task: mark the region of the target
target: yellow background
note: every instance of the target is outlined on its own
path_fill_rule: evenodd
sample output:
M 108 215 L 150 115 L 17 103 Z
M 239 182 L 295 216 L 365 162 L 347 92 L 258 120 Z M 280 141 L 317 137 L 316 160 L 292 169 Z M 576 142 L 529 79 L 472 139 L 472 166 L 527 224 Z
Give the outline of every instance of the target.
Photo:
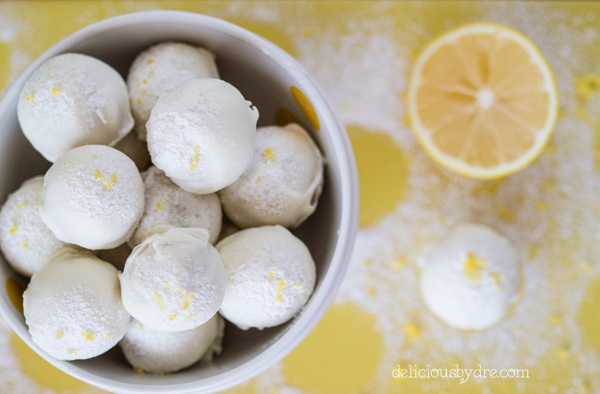
M 393 39 L 403 41 L 408 29 L 415 41 L 410 43 L 411 51 L 405 55 L 409 65 L 423 45 L 442 32 L 461 23 L 480 20 L 481 15 L 502 6 L 502 12 L 519 18 L 520 25 L 527 24 L 527 9 L 539 17 L 541 8 L 567 19 L 577 17 L 585 19 L 580 28 L 600 31 L 600 5 L 592 3 L 537 3 L 502 5 L 498 3 L 446 2 L 345 2 L 341 1 L 281 2 L 105 1 L 17 1 L 0 3 L 0 92 L 4 91 L 22 70 L 44 50 L 67 35 L 89 24 L 108 17 L 141 10 L 166 8 L 203 13 L 223 18 L 259 34 L 296 56 L 303 41 L 320 40 L 319 32 L 342 36 L 356 33 L 356 22 L 385 20 L 379 27 Z M 394 364 L 382 365 L 382 355 L 386 346 L 384 337 L 377 325 L 377 312 L 367 311 L 354 301 L 337 300 L 309 338 L 279 364 L 255 379 L 227 392 L 234 393 L 277 393 L 293 389 L 302 390 L 289 392 L 325 393 L 434 392 L 444 389 L 448 392 L 515 392 L 519 386 L 524 392 L 563 392 L 570 388 L 579 393 L 599 391 L 592 377 L 581 376 L 577 366 L 569 364 L 570 352 L 559 344 L 530 369 L 532 377 L 523 387 L 515 380 L 486 381 L 484 385 L 471 381 L 461 386 L 455 381 L 422 382 L 393 380 L 391 374 Z M 374 131 L 378 127 L 368 124 L 347 124 L 349 135 L 353 143 L 358 164 L 361 204 L 360 217 L 361 231 L 370 231 L 400 203 L 410 191 L 408 175 L 414 160 L 421 160 L 419 154 L 406 154 L 388 134 Z M 56 370 L 36 355 L 13 334 L 8 342 L 10 348 L 0 350 L 13 352 L 19 360 L 20 379 L 30 379 L 38 384 L 40 392 L 48 389 L 58 392 L 94 392 L 98 391 Z M 579 321 L 586 343 L 579 348 L 600 350 L 600 302 L 589 296 L 582 302 Z M 428 311 L 415 311 L 415 318 L 397 323 L 397 335 L 407 338 L 407 345 L 427 351 L 427 344 L 419 344 L 423 328 L 418 323 L 420 315 Z M 577 50 L 585 52 L 585 59 L 575 73 L 582 75 L 593 74 L 600 61 L 600 51 L 591 45 Z M 366 276 L 377 262 L 367 258 L 353 259 L 355 273 L 364 271 Z M 474 194 L 494 195 L 500 184 L 481 182 L 474 186 Z M 390 261 L 392 272 L 403 272 L 404 266 L 414 266 L 414 261 L 397 256 Z M 578 90 L 583 101 L 594 97 L 595 86 L 584 82 Z M 366 296 L 383 297 L 375 283 L 362 283 Z M 447 183 L 455 182 L 455 178 L 431 164 L 430 170 Z M 498 214 L 508 221 L 515 215 L 509 208 L 499 207 Z M 590 286 L 589 294 L 600 300 L 600 284 Z M 591 262 L 583 271 L 596 279 L 596 270 Z M 410 67 L 397 70 L 399 78 L 407 78 Z M 15 383 L 6 382 L 0 391 L 10 392 Z M 597 119 L 591 115 L 585 120 L 594 125 Z M 4 34 L 3 24 L 15 24 Z M 559 326 L 561 316 L 549 316 Z M 541 23 L 532 16 L 529 23 Z M 439 217 L 440 226 L 444 226 L 444 217 Z M 402 286 L 399 278 L 392 284 Z M 416 23 L 420 31 L 414 33 Z M 578 103 L 581 112 L 583 103 Z

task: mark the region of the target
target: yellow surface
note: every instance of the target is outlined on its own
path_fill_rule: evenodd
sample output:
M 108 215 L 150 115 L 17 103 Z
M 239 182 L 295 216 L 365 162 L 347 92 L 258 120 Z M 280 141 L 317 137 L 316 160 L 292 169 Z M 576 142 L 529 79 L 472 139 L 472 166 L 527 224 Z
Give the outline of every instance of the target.
M 301 52 L 301 41 L 319 40 L 324 33 L 339 37 L 351 34 L 362 27 L 344 21 L 388 21 L 377 25 L 389 33 L 396 42 L 402 42 L 407 31 L 418 37 L 407 56 L 410 65 L 427 42 L 452 27 L 480 20 L 480 14 L 500 6 L 499 2 L 480 3 L 464 2 L 317 2 L 295 3 L 291 2 L 93 1 L 29 1 L 0 3 L 0 16 L 11 15 L 22 26 L 17 36 L 6 42 L 0 40 L 0 93 L 39 54 L 65 36 L 91 23 L 112 16 L 145 9 L 166 8 L 205 13 L 226 19 L 264 36 L 296 57 Z M 380 321 L 384 316 L 366 312 L 368 301 L 335 303 L 311 335 L 279 365 L 228 393 L 279 393 L 283 387 L 294 387 L 308 393 L 411 393 L 428 392 L 473 393 L 482 392 L 507 393 L 517 392 L 519 381 L 510 379 L 486 381 L 484 386 L 472 380 L 462 385 L 456 380 L 391 379 L 391 372 L 397 362 L 407 365 L 412 362 L 400 352 L 395 362 L 381 361 L 388 344 L 383 336 Z M 379 126 L 347 124 L 355 150 L 361 185 L 361 224 L 367 232 L 396 210 L 410 192 L 411 182 L 409 175 L 414 157 L 408 157 L 389 135 L 377 131 Z M 575 387 L 578 392 L 594 392 L 586 377 L 579 377 L 568 343 L 560 343 L 548 350 L 537 364 L 530 367 L 532 377 L 521 393 L 560 392 Z M 39 384 L 39 392 L 49 389 L 59 393 L 67 392 L 98 391 L 61 373 L 36 355 L 12 334 L 9 349 L 20 361 L 16 367 Z M 365 284 L 357 284 L 367 297 L 384 299 L 389 296 L 381 286 L 395 274 L 397 278 L 411 272 L 415 261 L 381 250 L 376 258 L 364 262 Z M 548 261 L 548 269 L 557 271 L 552 278 L 557 294 L 549 294 L 549 303 L 555 301 L 563 286 L 578 273 L 595 276 L 595 271 L 576 261 L 570 253 L 581 246 L 577 238 L 561 239 L 563 250 Z M 503 221 L 514 223 L 521 219 L 516 212 L 525 201 L 523 196 L 496 197 L 508 181 L 479 182 L 472 189 L 472 197 L 496 202 L 493 209 Z M 600 286 L 593 285 L 577 316 L 586 341 L 582 351 L 600 352 Z M 429 312 L 423 309 L 412 313 L 409 319 L 393 321 L 398 338 L 407 338 L 402 350 L 420 349 L 426 355 L 428 333 L 424 318 Z M 543 5 L 549 10 L 563 11 L 563 20 L 572 15 L 593 15 L 581 29 L 600 29 L 600 3 L 552 3 Z M 581 92 L 581 118 L 590 122 L 591 115 L 585 111 L 586 102 L 597 97 L 596 78 L 584 78 L 580 85 Z M 577 72 L 582 76 L 595 74 L 593 66 L 600 63 L 600 52 L 595 45 L 584 48 L 586 61 Z M 432 165 L 426 169 L 441 180 L 439 184 L 422 186 L 433 190 L 443 190 L 456 180 Z M 554 224 L 529 251 L 531 259 L 543 252 L 548 233 L 556 232 L 557 219 Z M 565 311 L 556 309 L 546 317 L 556 327 L 564 331 Z M 532 204 L 550 217 L 561 209 L 540 201 Z M 276 122 L 284 124 L 294 119 L 289 109 L 280 109 Z M 389 278 L 379 277 L 379 282 L 371 277 L 376 270 L 382 270 L 380 262 L 389 268 Z M 441 214 L 426 219 L 445 227 L 445 218 Z M 544 193 L 553 193 L 557 186 L 549 180 L 544 185 Z M 555 160 L 551 144 L 544 154 L 546 160 Z M 398 70 L 399 77 L 407 79 L 410 67 Z M 516 4 L 510 9 L 516 16 L 524 4 Z M 474 356 L 464 367 L 475 367 L 478 359 Z M 405 299 L 394 299 L 399 311 Z M 252 17 L 260 7 L 262 18 Z M 469 337 L 470 333 L 453 333 L 460 337 Z M 385 313 L 395 315 L 393 307 Z M 398 117 L 403 117 L 403 111 L 399 108 Z
M 424 148 L 434 159 L 444 166 L 466 176 L 481 179 L 495 179 L 520 170 L 530 163 L 541 153 L 553 130 L 558 111 L 558 94 L 552 71 L 544 56 L 531 40 L 518 31 L 499 24 L 477 23 L 462 26 L 445 33 L 428 45 L 415 64 L 410 81 L 408 105 L 413 129 Z
M 368 392 L 369 384 L 375 378 L 383 345 L 381 336 L 375 326 L 375 316 L 368 314 L 352 304 L 333 305 L 308 338 L 283 361 L 283 374 L 286 378 L 286 382 L 307 392 L 319 392 L 325 394 Z M 330 368 L 333 364 L 337 368 Z
M 38 355 L 15 334 L 13 333 L 10 338 L 11 349 L 20 361 L 20 367 L 25 375 L 32 377 L 41 387 L 48 388 L 60 393 L 65 392 L 76 392 L 85 389 L 92 389 L 94 393 L 103 393 L 104 391 L 97 389 L 93 389 L 83 382 L 68 375 L 54 367 Z
M 12 303 L 16 310 L 23 314 L 23 299 L 22 294 L 25 289 L 21 286 L 19 282 L 12 278 L 8 278 L 6 282 L 6 291 Z
M 600 301 L 600 277 L 589 289 L 584 301 L 579 310 L 578 319 L 584 333 L 584 340 L 594 347 L 599 354 L 600 352 L 600 307 L 599 309 Z
M 296 103 L 297 103 L 304 115 L 309 121 L 311 125 L 316 131 L 320 131 L 320 122 L 315 110 L 311 103 L 306 96 L 301 90 L 294 86 L 293 85 L 290 89 L 292 95 Z
M 357 164 L 360 186 L 360 203 L 359 226 L 368 226 L 373 224 L 395 209 L 405 195 L 408 182 L 408 172 L 409 160 L 400 148 L 394 142 L 389 135 L 348 124 L 347 129 L 353 148 Z

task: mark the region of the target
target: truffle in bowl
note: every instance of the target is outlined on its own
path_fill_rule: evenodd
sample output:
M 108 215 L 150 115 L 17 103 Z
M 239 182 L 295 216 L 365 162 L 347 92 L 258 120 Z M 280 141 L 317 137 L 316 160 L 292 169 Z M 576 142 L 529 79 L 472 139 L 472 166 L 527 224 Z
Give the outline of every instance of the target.
M 233 24 L 209 16 L 173 11 L 151 11 L 125 15 L 105 20 L 85 28 L 67 37 L 49 49 L 32 63 L 8 90 L 0 102 L 0 198 L 3 202 L 24 181 L 36 175 L 43 175 L 50 165 L 29 143 L 22 134 L 17 118 L 17 99 L 26 81 L 39 66 L 52 57 L 64 53 L 80 53 L 98 58 L 113 67 L 124 77 L 136 56 L 152 45 L 167 41 L 176 41 L 204 47 L 215 55 L 220 77 L 234 86 L 259 109 L 260 115 L 258 126 L 268 126 L 290 118 L 297 120 L 309 133 L 323 154 L 326 162 L 323 189 L 316 211 L 300 226 L 292 232 L 307 245 L 316 264 L 316 284 L 312 296 L 298 315 L 286 323 L 272 328 L 241 330 L 232 324 L 226 324 L 222 353 L 209 364 L 201 363 L 176 373 L 166 375 L 138 374 L 129 366 L 118 347 L 96 358 L 78 361 L 61 361 L 51 357 L 33 343 L 20 310 L 19 292 L 27 286 L 27 280 L 14 271 L 0 257 L 0 279 L 5 285 L 0 293 L 0 312 L 13 329 L 29 346 L 55 366 L 77 378 L 109 391 L 126 393 L 175 392 L 209 393 L 225 389 L 249 379 L 283 358 L 309 334 L 329 306 L 344 275 L 352 249 L 357 225 L 358 207 L 357 176 L 351 148 L 344 129 L 324 95 L 310 76 L 293 58 L 271 43 Z

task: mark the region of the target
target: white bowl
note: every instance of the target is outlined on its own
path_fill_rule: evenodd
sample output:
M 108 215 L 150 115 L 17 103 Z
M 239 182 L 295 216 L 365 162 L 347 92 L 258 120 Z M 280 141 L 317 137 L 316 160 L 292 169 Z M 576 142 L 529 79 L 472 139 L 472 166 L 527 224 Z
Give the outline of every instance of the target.
M 136 54 L 152 44 L 168 40 L 176 40 L 203 46 L 215 53 L 221 77 L 237 87 L 247 99 L 252 101 L 260 111 L 259 125 L 273 125 L 276 111 L 281 108 L 289 109 L 316 140 L 327 160 L 324 189 L 316 212 L 295 232 L 309 247 L 317 265 L 317 283 L 312 297 L 298 316 L 288 323 L 271 329 L 242 331 L 229 324 L 226 329 L 222 354 L 209 365 L 195 365 L 183 371 L 163 376 L 136 374 L 125 360 L 118 346 L 102 356 L 88 360 L 69 362 L 54 359 L 33 343 L 22 315 L 14 306 L 8 294 L 9 282 L 26 285 L 27 281 L 10 269 L 0 254 L 0 281 L 7 284 L 0 293 L 0 312 L 13 329 L 30 347 L 56 367 L 77 378 L 105 390 L 122 393 L 185 392 L 208 393 L 226 389 L 251 378 L 283 358 L 309 334 L 328 308 L 342 280 L 352 251 L 358 220 L 358 182 L 352 150 L 344 129 L 327 100 L 314 81 L 297 61 L 270 42 L 228 22 L 203 15 L 173 11 L 149 11 L 114 17 L 84 28 L 57 43 L 34 61 L 8 90 L 0 102 L 0 203 L 27 178 L 45 172 L 50 165 L 31 146 L 22 134 L 17 121 L 17 97 L 25 82 L 36 68 L 51 57 L 64 52 L 78 52 L 96 57 L 114 66 L 124 77 Z M 320 131 L 315 130 L 289 91 L 292 85 L 303 92 L 319 117 Z

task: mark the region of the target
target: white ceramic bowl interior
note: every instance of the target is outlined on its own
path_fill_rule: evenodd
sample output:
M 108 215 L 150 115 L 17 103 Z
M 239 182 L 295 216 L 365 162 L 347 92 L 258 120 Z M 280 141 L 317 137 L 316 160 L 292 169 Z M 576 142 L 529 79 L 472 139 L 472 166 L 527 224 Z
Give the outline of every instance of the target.
M 75 52 L 91 55 L 109 63 L 125 77 L 129 66 L 137 54 L 151 45 L 165 40 L 175 40 L 203 46 L 215 53 L 221 77 L 238 88 L 245 97 L 256 105 L 260 112 L 259 125 L 273 125 L 276 112 L 283 108 L 291 112 L 316 140 L 327 160 L 324 189 L 316 212 L 295 232 L 309 247 L 317 266 L 317 284 L 310 301 L 296 318 L 286 324 L 270 329 L 241 331 L 229 323 L 226 328 L 222 354 L 209 365 L 195 365 L 181 372 L 163 376 L 136 374 L 125 360 L 118 346 L 102 356 L 88 360 L 70 362 L 53 359 L 32 342 L 23 317 L 11 301 L 9 293 L 16 285 L 26 286 L 27 280 L 13 272 L 0 254 L 0 281 L 5 285 L 0 292 L 0 312 L 16 333 L 39 354 L 58 368 L 75 377 L 106 390 L 122 393 L 181 392 L 209 393 L 225 389 L 249 379 L 281 359 L 302 341 L 315 326 L 330 304 L 345 272 L 353 246 L 358 217 L 358 183 L 352 150 L 344 129 L 322 93 L 308 74 L 293 58 L 271 43 L 233 24 L 207 16 L 174 11 L 149 11 L 114 17 L 87 27 L 67 37 L 49 49 L 32 63 L 9 89 L 0 102 L 0 203 L 26 179 L 46 171 L 50 165 L 31 146 L 20 131 L 17 119 L 17 97 L 26 80 L 43 62 L 60 53 Z M 289 91 L 292 85 L 303 92 L 314 108 L 320 124 L 319 131 L 315 130 Z

